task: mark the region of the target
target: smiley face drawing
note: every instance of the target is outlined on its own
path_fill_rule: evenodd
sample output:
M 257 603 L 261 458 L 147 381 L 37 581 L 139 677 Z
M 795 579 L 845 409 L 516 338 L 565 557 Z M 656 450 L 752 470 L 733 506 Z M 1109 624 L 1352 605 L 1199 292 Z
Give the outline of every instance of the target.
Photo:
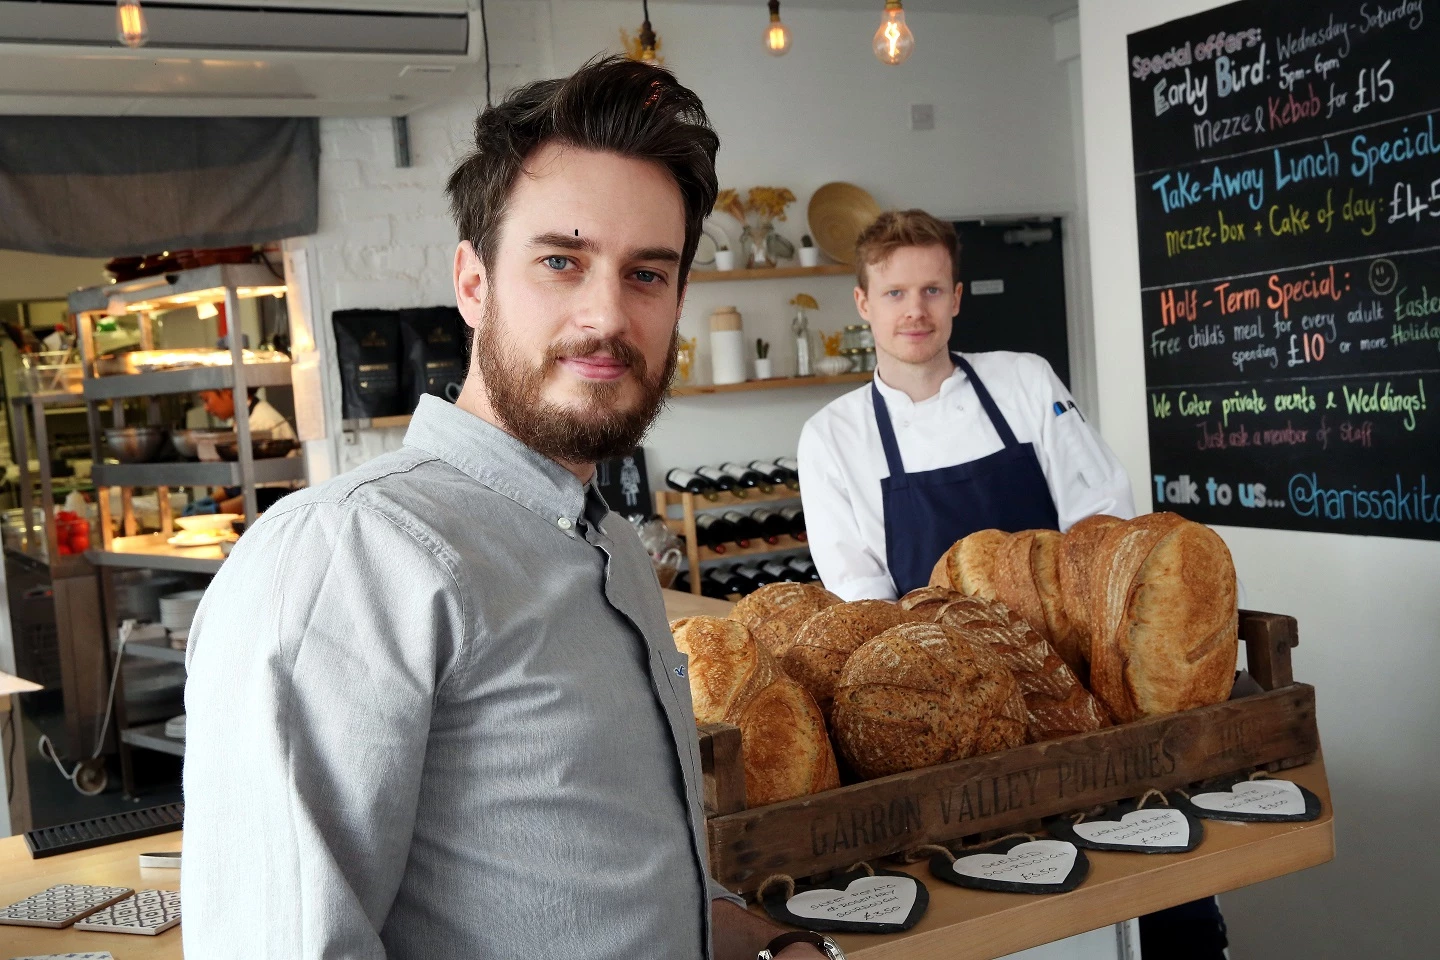
M 1370 287 L 1375 294 L 1382 296 L 1387 295 L 1394 290 L 1398 281 L 1398 269 L 1392 261 L 1384 258 L 1373 260 L 1369 267 L 1368 278 Z

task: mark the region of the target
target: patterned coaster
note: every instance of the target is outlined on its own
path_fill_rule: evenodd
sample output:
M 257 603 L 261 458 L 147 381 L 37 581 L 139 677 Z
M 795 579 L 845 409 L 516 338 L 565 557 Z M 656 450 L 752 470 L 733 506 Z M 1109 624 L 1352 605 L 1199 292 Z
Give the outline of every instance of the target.
M 92 914 L 75 925 L 76 930 L 147 935 L 157 935 L 179 924 L 181 920 L 180 895 L 177 890 L 139 890 L 132 896 Z
M 132 888 L 61 884 L 0 909 L 0 924 L 32 926 L 59 929 L 67 927 L 76 921 L 133 893 Z

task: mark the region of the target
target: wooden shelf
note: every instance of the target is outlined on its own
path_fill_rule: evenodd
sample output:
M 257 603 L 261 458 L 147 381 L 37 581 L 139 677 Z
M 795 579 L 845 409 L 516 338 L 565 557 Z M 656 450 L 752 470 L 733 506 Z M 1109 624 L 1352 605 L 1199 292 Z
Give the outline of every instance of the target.
M 767 390 L 815 386 L 825 386 L 866 383 L 872 379 L 873 374 L 861 372 L 827 376 L 816 375 L 804 377 L 776 378 L 761 380 L 748 380 L 741 383 L 717 385 L 688 385 L 672 387 L 670 393 L 671 397 L 681 397 L 761 390 Z
M 661 503 L 665 506 L 683 506 L 686 496 L 693 497 L 695 511 L 702 511 L 720 508 L 738 507 L 791 500 L 799 500 L 801 496 L 800 492 L 786 487 L 778 487 L 768 494 L 758 489 L 750 490 L 743 498 L 729 492 L 719 492 L 714 500 L 698 495 L 668 489 L 657 491 L 657 504 Z M 657 513 L 668 517 L 664 510 L 657 509 Z
M 384 417 L 363 419 L 350 419 L 342 420 L 342 430 L 373 429 L 380 429 L 400 427 L 408 427 L 412 419 L 411 415 L 397 415 Z
M 746 548 L 734 543 L 726 544 L 724 554 L 718 553 L 708 547 L 701 546 L 698 551 L 699 562 L 720 561 L 732 561 L 740 558 L 771 554 L 777 554 L 807 549 L 808 543 L 787 535 L 780 538 L 780 542 L 774 545 L 761 541 L 757 543 L 753 542 Z
M 738 269 L 725 271 L 715 270 L 692 270 L 688 277 L 688 282 L 716 282 L 746 280 L 789 279 L 836 276 L 854 276 L 855 270 L 852 266 L 841 264 L 827 264 L 814 267 L 785 267 Z

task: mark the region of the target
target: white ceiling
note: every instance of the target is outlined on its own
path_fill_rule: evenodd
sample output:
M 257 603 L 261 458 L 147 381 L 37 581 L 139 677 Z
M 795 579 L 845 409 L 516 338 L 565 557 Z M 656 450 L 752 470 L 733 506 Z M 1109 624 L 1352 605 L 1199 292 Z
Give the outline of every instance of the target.
M 1048 17 L 1076 9 L 1079 0 L 904 0 L 904 6 L 908 11 L 923 12 L 971 13 L 998 15 Z M 845 10 L 873 10 L 878 14 L 884 5 L 884 0 L 782 0 L 782 16 L 785 9 L 798 8 Z M 744 5 L 748 3 L 763 8 L 766 0 L 654 0 L 658 3 L 682 3 L 704 5 Z M 633 0 L 638 7 L 640 0 Z

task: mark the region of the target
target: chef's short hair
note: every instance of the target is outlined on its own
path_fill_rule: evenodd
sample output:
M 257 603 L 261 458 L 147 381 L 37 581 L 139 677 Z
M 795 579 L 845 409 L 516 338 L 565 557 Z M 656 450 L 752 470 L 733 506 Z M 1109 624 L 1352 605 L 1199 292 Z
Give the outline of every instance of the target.
M 685 219 L 685 241 L 680 264 L 682 277 L 686 276 L 718 190 L 714 162 L 719 143 L 699 97 L 663 68 L 617 56 L 594 58 L 570 76 L 533 82 L 515 91 L 500 102 L 481 111 L 475 120 L 473 148 L 448 179 L 447 193 L 461 239 L 471 242 L 487 270 L 493 269 L 509 197 L 528 157 L 550 142 L 657 163 L 671 173 L 682 195 Z
M 868 290 L 868 267 L 885 262 L 900 248 L 938 246 L 944 248 L 950 256 L 953 282 L 959 282 L 959 249 L 956 231 L 952 225 L 918 209 L 886 211 L 861 232 L 856 242 L 855 264 L 859 288 Z

